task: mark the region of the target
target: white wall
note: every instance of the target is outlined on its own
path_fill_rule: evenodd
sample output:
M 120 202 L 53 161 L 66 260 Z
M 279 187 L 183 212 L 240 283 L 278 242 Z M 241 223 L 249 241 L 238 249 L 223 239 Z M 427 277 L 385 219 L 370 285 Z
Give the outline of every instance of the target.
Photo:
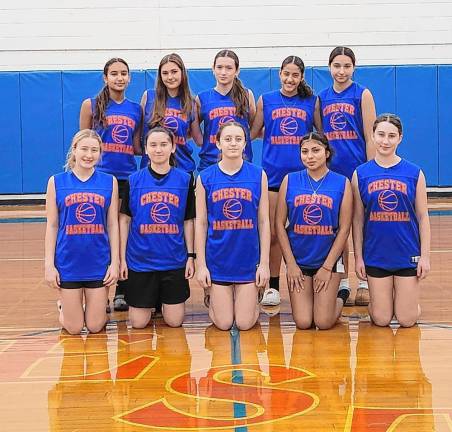
M 400 0 L 318 0 L 312 1 L 292 0 L 88 0 L 0 0 L 0 71 L 25 70 L 100 69 L 106 60 L 114 56 L 124 57 L 134 69 L 155 68 L 163 55 L 171 51 L 179 52 L 189 68 L 209 68 L 216 51 L 225 48 L 234 49 L 239 54 L 242 67 L 277 66 L 286 55 L 296 54 L 302 57 L 308 65 L 325 65 L 330 51 L 336 45 L 348 45 L 355 50 L 359 64 L 429 64 L 452 63 L 452 1 Z

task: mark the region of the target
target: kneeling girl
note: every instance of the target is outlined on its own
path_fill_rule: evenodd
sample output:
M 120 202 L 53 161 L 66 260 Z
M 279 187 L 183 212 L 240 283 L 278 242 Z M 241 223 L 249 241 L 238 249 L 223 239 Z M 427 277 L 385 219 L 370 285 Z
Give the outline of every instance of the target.
M 190 293 L 188 281 L 194 274 L 194 256 L 193 252 L 194 230 L 193 220 L 195 216 L 193 183 L 191 175 L 174 167 L 174 156 L 176 145 L 172 132 L 162 127 L 157 127 L 150 130 L 146 139 L 146 152 L 150 160 L 149 166 L 144 168 L 130 176 L 120 211 L 120 278 L 126 281 L 125 297 L 129 308 L 129 318 L 133 328 L 144 328 L 148 324 L 159 297 L 163 304 L 163 319 L 169 326 L 177 327 L 182 324 L 185 312 L 185 302 L 189 297 Z

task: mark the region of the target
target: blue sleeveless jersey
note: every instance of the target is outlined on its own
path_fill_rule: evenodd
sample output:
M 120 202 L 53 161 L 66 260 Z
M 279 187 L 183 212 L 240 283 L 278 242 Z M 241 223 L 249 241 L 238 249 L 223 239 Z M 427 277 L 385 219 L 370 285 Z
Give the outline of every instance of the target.
M 365 265 L 382 268 L 388 270 L 394 270 L 417 267 L 417 261 L 420 254 L 420 243 L 419 228 L 415 210 L 416 188 L 421 168 L 403 159 L 397 165 L 387 168 L 381 167 L 373 159 L 357 168 L 357 176 L 360 195 L 364 206 L 363 251 Z
M 223 95 L 214 89 L 210 89 L 199 94 L 198 96 L 200 103 L 200 119 L 203 124 L 203 144 L 199 154 L 200 160 L 198 170 L 201 171 L 209 166 L 218 162 L 218 150 L 216 146 L 216 134 L 222 124 L 231 121 L 235 121 L 243 125 L 246 131 L 246 146 L 244 151 L 247 161 L 252 162 L 253 155 L 250 137 L 249 124 L 249 119 L 245 117 L 236 116 L 236 108 L 229 94 Z
M 248 162 L 244 161 L 241 169 L 233 175 L 224 174 L 217 164 L 209 167 L 200 174 L 206 193 L 208 228 L 206 246 L 206 262 L 212 280 L 231 282 L 250 282 L 255 281 L 256 267 L 260 260 L 260 254 L 258 224 L 258 209 L 261 193 L 262 169 Z
M 189 129 L 194 117 L 194 111 L 188 116 L 182 112 L 181 100 L 178 95 L 177 97 L 168 97 L 166 101 L 167 105 L 162 125 L 173 132 L 177 144 L 175 156 L 177 164 L 177 167 L 187 172 L 192 173 L 196 168 L 195 163 L 192 157 L 193 149 L 188 140 Z M 143 147 L 145 150 L 145 144 L 144 140 L 149 130 L 149 123 L 152 117 L 155 97 L 155 90 L 150 90 L 147 90 L 147 98 L 144 113 L 143 142 Z M 148 166 L 149 159 L 144 150 L 140 166 L 142 168 Z
M 157 179 L 153 177 L 148 168 L 144 168 L 130 176 L 129 181 L 130 185 L 129 206 L 132 215 L 126 251 L 127 266 L 136 272 L 161 271 L 184 268 L 187 260 L 187 251 L 184 238 L 184 222 L 190 178 L 189 174 L 177 168 L 172 168 L 168 174 L 162 179 Z
M 110 99 L 105 113 L 109 127 L 104 128 L 102 124 L 97 126 L 95 129 L 102 139 L 103 147 L 103 153 L 100 161 L 98 165 L 98 169 L 113 175 L 119 179 L 125 179 L 137 169 L 134 153 L 133 144 L 133 135 L 139 126 L 141 118 L 141 108 L 139 104 L 125 98 L 120 104 Z M 94 116 L 96 100 L 91 98 L 91 104 Z
M 110 248 L 107 227 L 107 214 L 110 206 L 113 187 L 113 176 L 97 171 L 86 181 L 81 181 L 71 172 L 60 173 L 54 176 L 56 196 L 56 203 L 58 208 L 59 224 L 56 244 L 55 259 L 55 266 L 59 272 L 61 281 L 67 282 L 74 281 L 86 281 L 103 280 L 110 261 Z
M 302 137 L 307 133 L 312 132 L 316 97 L 314 96 L 302 99 L 298 95 L 291 97 L 283 96 L 280 89 L 263 95 L 264 136 L 262 158 L 262 165 L 268 177 L 268 181 L 269 187 L 279 187 L 285 175 L 290 172 L 299 171 L 303 169 L 301 160 L 299 144 Z
M 365 88 L 354 82 L 349 87 L 340 93 L 338 93 L 331 87 L 324 90 L 319 93 L 320 111 L 324 133 L 328 139 L 334 150 L 334 155 L 329 167 L 334 171 L 344 175 L 350 179 L 356 167 L 366 162 L 367 158 L 366 153 L 366 143 L 364 133 L 361 104 L 362 95 Z
M 339 224 L 340 209 L 345 190 L 346 181 L 345 177 L 332 171 L 328 172 L 324 178 L 318 182 L 308 176 L 307 169 L 299 172 L 289 173 L 286 200 L 288 211 L 289 226 L 286 228 L 292 251 L 298 265 L 303 267 L 315 269 L 322 266 L 335 240 Z M 315 195 L 312 190 L 316 191 Z

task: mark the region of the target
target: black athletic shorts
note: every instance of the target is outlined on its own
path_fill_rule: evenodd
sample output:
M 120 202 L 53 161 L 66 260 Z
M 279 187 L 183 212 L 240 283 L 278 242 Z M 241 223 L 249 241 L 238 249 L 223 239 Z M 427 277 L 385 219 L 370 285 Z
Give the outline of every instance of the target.
M 366 266 L 366 274 L 372 277 L 377 278 L 382 278 L 392 276 L 408 277 L 417 276 L 417 268 L 408 268 L 392 270 L 388 270 L 376 267 Z
M 119 179 L 117 180 L 118 184 L 118 191 L 119 199 L 123 199 L 127 189 L 128 180 L 124 179 Z
M 241 285 L 245 284 L 254 283 L 255 283 L 255 281 L 243 282 L 238 282 L 220 281 L 211 281 L 212 284 L 223 286 Z
M 321 267 L 317 268 L 311 268 L 301 267 L 300 265 L 301 272 L 302 270 L 303 275 L 310 277 L 314 277 L 316 273 L 320 270 Z M 337 273 L 337 263 L 333 266 L 332 271 L 332 273 Z
M 277 187 L 268 187 L 268 191 L 272 192 L 276 192 L 278 193 L 280 189 L 280 186 L 275 186 Z
M 104 282 L 101 280 L 96 280 L 92 281 L 61 281 L 59 287 L 65 289 L 71 289 L 90 288 L 101 288 L 105 286 Z
M 125 300 L 129 306 L 137 308 L 155 308 L 160 298 L 161 303 L 166 304 L 175 304 L 184 303 L 190 296 L 190 290 L 188 281 L 185 277 L 185 268 L 181 269 L 162 271 L 138 272 L 129 269 L 128 274 L 128 278 L 125 285 Z

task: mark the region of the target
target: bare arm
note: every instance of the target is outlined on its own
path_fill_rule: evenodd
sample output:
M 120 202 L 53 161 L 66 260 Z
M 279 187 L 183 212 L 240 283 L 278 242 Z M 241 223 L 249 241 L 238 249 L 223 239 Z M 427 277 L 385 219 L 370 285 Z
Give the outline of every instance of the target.
M 195 231 L 195 249 L 197 257 L 197 279 L 203 288 L 208 288 L 211 284 L 210 273 L 207 269 L 205 251 L 206 247 L 207 231 L 208 226 L 207 215 L 206 195 L 204 187 L 202 183 L 201 176 L 198 176 L 196 186 L 196 208 Z
M 141 139 L 143 131 L 143 109 L 144 108 L 140 107 L 140 118 L 139 123 L 136 127 L 133 136 L 133 144 L 134 154 L 137 155 L 142 155 L 143 153 L 142 147 L 141 144 Z
M 45 280 L 49 286 L 58 289 L 60 282 L 60 277 L 54 263 L 57 237 L 59 222 L 58 210 L 56 202 L 56 197 L 54 177 L 51 177 L 48 182 L 46 197 L 46 214 L 47 220 L 45 238 Z
M 295 289 L 298 293 L 302 289 L 304 289 L 303 282 L 304 278 L 302 272 L 297 263 L 292 251 L 287 233 L 285 228 L 288 214 L 286 199 L 288 183 L 288 178 L 287 174 L 284 178 L 280 188 L 276 210 L 275 227 L 277 236 L 286 266 L 286 272 L 288 287 L 289 291 L 293 292 Z
M 253 92 L 249 89 L 248 91 L 249 95 L 249 123 L 250 127 L 252 127 L 254 120 L 256 112 L 256 104 Z
M 111 202 L 107 214 L 107 226 L 110 248 L 111 261 L 104 279 L 105 286 L 109 286 L 113 285 L 117 282 L 119 275 L 119 235 L 118 212 L 119 199 L 118 198 L 118 186 L 116 178 L 113 178 L 113 186 Z
M 82 104 L 81 107 L 80 111 L 79 122 L 80 130 L 87 129 L 91 129 L 92 127 L 93 119 L 91 101 L 90 99 L 85 99 Z
M 193 253 L 194 249 L 194 219 L 184 220 L 184 238 L 188 253 Z M 185 272 L 185 277 L 190 280 L 194 275 L 194 268 L 195 270 L 194 261 L 194 257 L 188 257 Z
M 416 195 L 415 204 L 416 214 L 419 226 L 419 230 L 421 250 L 421 255 L 418 263 L 417 276 L 421 279 L 425 278 L 430 270 L 430 244 L 431 240 L 430 223 L 429 219 L 425 176 L 421 170 L 416 187 Z
M 270 233 L 269 210 L 268 185 L 267 177 L 264 171 L 262 171 L 261 188 L 261 196 L 258 209 L 258 227 L 260 247 L 260 260 L 256 275 L 256 285 L 259 287 L 265 287 L 269 279 L 270 275 L 269 264 L 270 242 L 271 235 Z
M 364 135 L 366 143 L 366 150 L 367 160 L 372 160 L 375 156 L 375 146 L 373 142 L 372 136 L 372 132 L 373 124 L 376 118 L 376 112 L 375 103 L 371 92 L 367 89 L 363 92 L 361 101 L 363 122 Z
M 352 230 L 355 261 L 355 270 L 357 275 L 361 280 L 365 280 L 367 278 L 363 259 L 363 238 L 364 216 L 364 208 L 360 194 L 358 184 L 357 174 L 355 170 L 352 179 L 353 203 L 354 203 L 352 224 L 353 228 Z
M 314 116 L 314 125 L 317 131 L 318 132 L 323 134 L 322 118 L 320 110 L 320 100 L 317 96 L 315 107 Z
M 260 134 L 263 127 L 264 122 L 263 121 L 263 104 L 262 95 L 258 100 L 256 109 L 256 113 L 254 119 L 250 132 L 251 141 L 257 138 L 258 138 Z
M 195 143 L 198 147 L 201 147 L 203 142 L 203 138 L 202 133 L 200 128 L 198 112 L 197 111 L 197 107 L 196 104 L 194 108 L 195 110 L 194 114 L 194 118 L 190 126 L 190 134 Z
M 129 229 L 131 218 L 127 215 L 123 213 L 119 213 L 119 226 L 120 242 L 119 246 L 120 262 L 120 279 L 124 280 L 128 278 L 128 271 L 126 259 L 126 252 Z

